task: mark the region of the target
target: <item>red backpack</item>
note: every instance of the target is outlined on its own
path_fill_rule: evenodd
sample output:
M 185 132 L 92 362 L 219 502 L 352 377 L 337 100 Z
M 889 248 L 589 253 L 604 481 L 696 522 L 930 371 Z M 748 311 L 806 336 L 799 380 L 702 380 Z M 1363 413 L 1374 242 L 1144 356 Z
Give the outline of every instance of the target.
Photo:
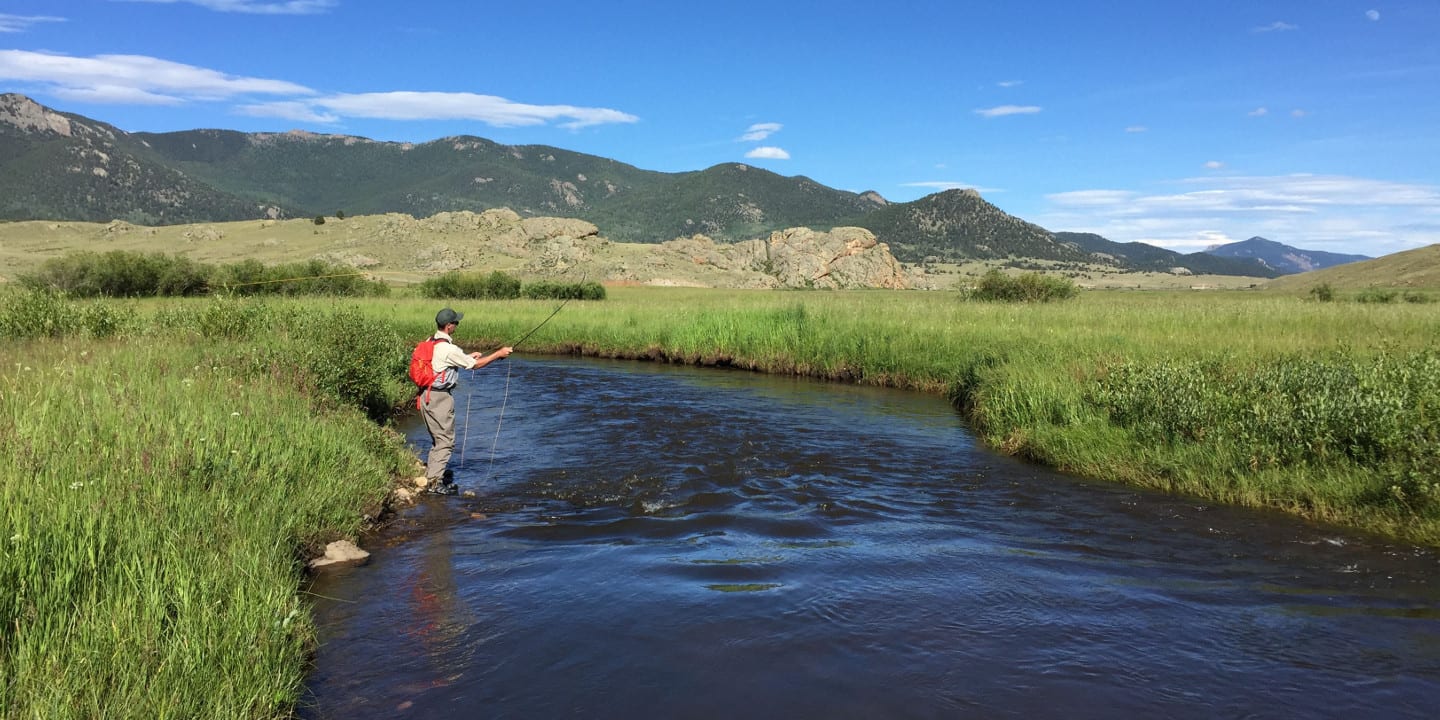
M 449 342 L 443 338 L 432 337 L 418 343 L 412 353 L 409 370 L 410 379 L 417 385 L 417 395 L 416 399 L 417 409 L 421 408 L 422 396 L 426 396 L 437 375 L 434 370 L 432 362 L 435 346 L 440 343 Z

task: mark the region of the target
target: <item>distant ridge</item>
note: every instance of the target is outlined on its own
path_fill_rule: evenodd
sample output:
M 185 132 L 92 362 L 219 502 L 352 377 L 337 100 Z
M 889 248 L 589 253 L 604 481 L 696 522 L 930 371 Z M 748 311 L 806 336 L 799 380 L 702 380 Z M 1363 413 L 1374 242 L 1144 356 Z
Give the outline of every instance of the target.
M 1182 268 L 1194 274 L 1232 275 L 1271 278 L 1279 276 L 1281 272 L 1254 258 L 1231 258 L 1213 255 L 1202 252 L 1184 254 L 1139 242 L 1117 243 L 1094 233 L 1057 232 L 1056 237 L 1059 241 L 1072 244 L 1090 253 L 1116 259 L 1117 264 L 1139 270 L 1155 272 L 1172 272 L 1177 268 Z
M 1251 258 L 1258 261 L 1282 274 L 1300 273 L 1372 259 L 1368 256 L 1342 254 L 1319 251 L 1304 250 L 1256 236 L 1244 241 L 1209 247 L 1204 252 L 1218 257 L 1235 258 Z

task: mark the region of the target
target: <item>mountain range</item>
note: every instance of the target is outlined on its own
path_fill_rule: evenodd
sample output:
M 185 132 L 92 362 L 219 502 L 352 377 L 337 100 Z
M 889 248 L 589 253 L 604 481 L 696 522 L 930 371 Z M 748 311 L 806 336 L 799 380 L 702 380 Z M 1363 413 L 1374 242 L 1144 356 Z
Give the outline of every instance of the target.
M 645 170 L 614 160 L 542 145 L 507 146 L 474 136 L 449 137 L 423 143 L 382 142 L 359 137 L 305 132 L 255 133 L 210 129 L 163 133 L 127 132 L 93 119 L 48 108 L 21 94 L 0 94 L 0 220 L 124 221 L 148 225 L 343 214 L 403 213 L 422 218 L 443 211 L 509 208 L 522 215 L 579 218 L 596 224 L 606 236 L 616 241 L 653 243 L 700 234 L 719 241 L 739 241 L 793 226 L 825 230 L 843 225 L 868 228 L 904 262 L 1000 259 L 1109 264 L 1126 270 L 1203 273 L 1270 277 L 1351 257 L 1280 247 L 1227 252 L 1225 247 L 1188 255 L 1138 243 L 1116 244 L 1097 235 L 1053 232 L 1000 211 L 973 190 L 948 190 L 905 203 L 891 203 L 874 191 L 855 193 L 831 188 L 804 176 L 788 177 L 742 163 L 725 163 L 700 171 L 669 173 Z

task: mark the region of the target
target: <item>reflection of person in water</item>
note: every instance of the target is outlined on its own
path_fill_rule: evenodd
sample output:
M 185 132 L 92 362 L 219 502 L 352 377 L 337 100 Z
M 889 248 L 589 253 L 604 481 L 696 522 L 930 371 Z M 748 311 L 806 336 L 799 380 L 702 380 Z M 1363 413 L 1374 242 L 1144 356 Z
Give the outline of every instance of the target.
M 405 633 L 419 642 L 412 644 L 436 671 L 429 687 L 445 686 L 455 681 L 469 664 L 469 657 L 473 650 L 462 640 L 475 621 L 467 605 L 460 599 L 454 576 L 451 528 L 447 525 L 436 529 L 432 536 L 424 540 L 418 565 L 405 581 L 409 588 L 407 607 L 410 623 Z

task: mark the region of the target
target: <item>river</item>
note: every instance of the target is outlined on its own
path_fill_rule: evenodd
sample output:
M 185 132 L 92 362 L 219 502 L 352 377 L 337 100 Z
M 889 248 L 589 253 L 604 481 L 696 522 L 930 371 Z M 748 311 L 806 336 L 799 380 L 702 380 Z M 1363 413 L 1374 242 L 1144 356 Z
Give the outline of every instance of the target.
M 307 718 L 989 718 L 1431 718 L 1440 706 L 1440 558 L 1432 551 L 1311 524 L 1276 513 L 1225 507 L 1068 476 L 986 450 L 943 399 L 911 393 L 724 371 L 636 363 L 518 357 L 467 376 L 457 398 L 465 454 L 452 462 L 458 482 L 476 498 L 425 498 L 363 544 L 374 553 L 368 565 L 319 575 L 312 587 L 321 641 L 299 714 Z M 404 427 L 423 455 L 429 439 L 418 420 Z

